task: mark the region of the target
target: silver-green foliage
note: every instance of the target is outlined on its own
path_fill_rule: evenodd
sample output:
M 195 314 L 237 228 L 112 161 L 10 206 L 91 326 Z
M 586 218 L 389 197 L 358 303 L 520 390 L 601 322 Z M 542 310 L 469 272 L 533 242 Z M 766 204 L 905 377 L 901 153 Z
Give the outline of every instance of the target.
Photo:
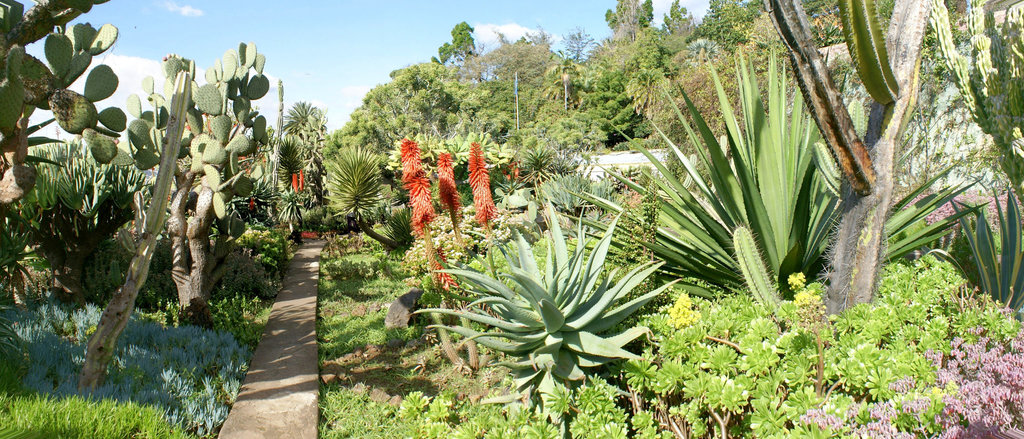
M 504 252 L 509 268 L 498 273 L 498 280 L 484 273 L 467 269 L 450 270 L 476 298 L 465 310 L 429 309 L 420 312 L 453 315 L 494 328 L 494 331 L 482 332 L 464 326 L 440 326 L 440 328 L 474 339 L 483 346 L 509 354 L 515 359 L 503 364 L 511 369 L 519 391 L 532 390 L 548 396 L 560 385 L 577 385 L 586 377 L 582 369 L 600 366 L 617 359 L 639 358 L 622 347 L 649 331 L 644 327 L 635 327 L 613 334 L 606 333 L 671 285 L 666 285 L 625 303 L 621 300 L 659 268 L 660 264 L 652 263 L 638 267 L 620 277 L 617 268 L 605 274 L 605 263 L 615 229 L 614 221 L 589 253 L 585 242 L 578 242 L 571 254 L 558 221 L 552 221 L 545 265 L 542 270 L 535 259 L 533 250 L 522 236 L 517 236 L 514 252 Z M 581 222 L 576 237 L 588 236 Z M 558 218 L 549 204 L 548 211 L 551 218 Z
M 1024 10 L 1012 7 L 1006 14 L 1006 21 L 1000 26 L 996 26 L 992 12 L 985 8 L 986 0 L 972 0 L 968 15 L 967 31 L 971 35 L 969 56 L 962 55 L 954 43 L 948 9 L 942 1 L 933 0 L 932 27 L 939 39 L 939 47 L 969 110 L 978 124 L 985 133 L 990 134 L 1000 155 L 1000 165 L 1017 191 L 1021 190 L 1024 179 L 1024 99 L 1024 76 L 1020 71 L 1024 63 L 1024 53 L 1020 48 L 1024 41 Z

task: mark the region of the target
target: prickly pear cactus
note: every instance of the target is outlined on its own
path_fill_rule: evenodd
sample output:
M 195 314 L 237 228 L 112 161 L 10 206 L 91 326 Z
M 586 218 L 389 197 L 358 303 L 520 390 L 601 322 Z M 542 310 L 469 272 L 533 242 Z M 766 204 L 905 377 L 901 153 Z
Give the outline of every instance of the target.
M 262 98 L 269 90 L 269 81 L 263 73 L 266 57 L 258 52 L 255 45 L 242 43 L 237 50 L 228 50 L 205 74 L 206 84 L 192 83 L 194 93 L 185 118 L 187 126 L 178 163 L 181 180 L 189 182 L 198 181 L 198 187 L 193 189 L 192 184 L 179 185 L 179 190 L 199 192 L 201 201 L 209 198 L 206 209 L 196 209 L 196 215 L 212 215 L 219 223 L 218 229 L 233 238 L 240 236 L 245 230 L 244 222 L 230 214 L 228 207 L 234 198 L 248 196 L 254 186 L 248 172 L 258 148 L 268 142 L 266 118 L 252 108 L 252 101 Z M 127 126 L 130 152 L 138 168 L 146 170 L 160 162 L 158 141 L 167 125 L 170 101 L 166 96 L 175 76 L 182 71 L 188 71 L 194 78 L 195 66 L 193 61 L 172 54 L 162 62 L 166 78 L 162 94 L 156 88 L 156 79 L 144 78 L 143 90 L 148 96 L 130 95 L 127 107 L 131 116 L 136 118 Z M 208 190 L 210 197 L 202 197 Z
M 1005 23 L 997 27 L 992 12 L 985 9 L 986 0 L 972 0 L 968 18 L 967 29 L 970 36 L 969 56 L 962 55 L 954 43 L 949 14 L 944 2 L 933 0 L 932 19 L 931 24 L 939 40 L 939 47 L 970 112 L 982 131 L 992 136 L 996 147 L 1000 154 L 1000 165 L 1019 194 L 1024 192 L 1024 52 L 1020 51 L 1024 44 L 1024 10 L 1012 7 L 1006 14 Z
M 123 111 L 113 106 L 99 112 L 95 104 L 110 97 L 118 87 L 118 77 L 107 65 L 98 65 L 91 70 L 85 80 L 83 95 L 68 89 L 81 78 L 92 64 L 93 58 L 107 51 L 117 39 L 118 29 L 108 24 L 97 29 L 86 23 L 63 27 L 72 19 L 90 10 L 94 4 L 105 3 L 107 0 L 39 1 L 25 14 L 23 4 L 10 0 L 1 0 L 0 5 L 0 149 L 4 153 L 0 163 L 0 205 L 11 203 L 23 197 L 35 185 L 35 171 L 25 163 L 29 147 L 54 141 L 50 139 L 28 136 L 54 120 L 65 131 L 71 134 L 82 135 L 94 158 L 103 163 L 110 163 L 117 155 L 115 140 L 125 128 Z M 37 109 L 53 111 L 53 120 L 32 126 L 28 125 L 29 116 Z M 24 46 L 43 40 L 45 61 L 26 53 Z

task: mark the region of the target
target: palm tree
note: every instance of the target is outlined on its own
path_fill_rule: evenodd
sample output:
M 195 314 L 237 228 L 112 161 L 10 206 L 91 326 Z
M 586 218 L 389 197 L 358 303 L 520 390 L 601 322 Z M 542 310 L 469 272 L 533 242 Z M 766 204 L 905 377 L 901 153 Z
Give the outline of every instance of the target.
M 564 109 L 568 110 L 569 97 L 573 94 L 572 85 L 572 78 L 580 72 L 580 66 L 570 58 L 562 56 L 557 63 L 548 68 L 546 75 L 549 78 L 548 83 L 548 96 L 552 97 L 563 96 Z
M 298 102 L 290 108 L 284 118 L 283 130 L 287 134 L 298 137 L 305 150 L 303 154 L 307 160 L 304 166 L 306 180 L 308 180 L 315 204 L 323 205 L 324 190 L 322 181 L 326 172 L 323 166 L 324 159 L 321 151 L 327 137 L 327 129 L 326 125 L 327 119 L 325 111 L 307 102 Z
M 707 62 L 717 58 L 721 50 L 719 45 L 714 41 L 702 38 L 691 41 L 687 47 L 689 58 L 693 59 L 700 62 Z
M 380 171 L 382 162 L 381 157 L 366 149 L 357 147 L 345 149 L 333 160 L 327 163 L 329 174 L 328 182 L 329 192 L 328 198 L 329 206 L 339 216 L 353 215 L 361 231 L 381 243 L 390 250 L 398 248 L 400 244 L 395 240 L 376 232 L 368 220 L 382 201 L 382 185 Z
M 637 114 L 643 114 L 649 117 L 656 105 L 658 97 L 665 79 L 661 72 L 657 70 L 647 69 L 642 69 L 627 83 L 626 90 L 627 94 L 633 99 L 633 105 Z

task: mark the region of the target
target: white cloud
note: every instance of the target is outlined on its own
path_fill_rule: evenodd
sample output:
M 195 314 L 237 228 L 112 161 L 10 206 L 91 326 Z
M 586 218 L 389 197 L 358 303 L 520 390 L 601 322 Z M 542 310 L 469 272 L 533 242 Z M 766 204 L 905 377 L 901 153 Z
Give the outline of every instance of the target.
M 336 121 L 329 117 L 329 125 L 335 128 L 340 128 L 349 121 L 352 112 L 361 105 L 365 96 L 373 87 L 369 85 L 352 85 L 350 86 L 345 86 L 340 89 L 340 99 L 336 102 L 338 106 L 336 108 L 335 115 L 342 115 Z
M 474 38 L 478 46 L 484 45 L 482 47 L 492 48 L 498 46 L 500 40 L 500 36 L 504 36 L 508 41 L 515 41 L 531 33 L 537 32 L 537 29 L 533 29 L 525 27 L 516 23 L 509 23 L 500 25 L 487 23 L 489 24 L 474 24 Z
M 190 5 L 179 5 L 176 1 L 168 0 L 161 5 L 167 10 L 179 14 L 186 17 L 198 17 L 204 15 L 205 12 Z
M 680 5 L 685 8 L 696 18 L 701 18 L 707 11 L 709 4 L 709 0 L 680 0 Z M 664 15 L 668 13 L 674 0 L 653 0 L 654 24 L 660 26 L 663 21 Z

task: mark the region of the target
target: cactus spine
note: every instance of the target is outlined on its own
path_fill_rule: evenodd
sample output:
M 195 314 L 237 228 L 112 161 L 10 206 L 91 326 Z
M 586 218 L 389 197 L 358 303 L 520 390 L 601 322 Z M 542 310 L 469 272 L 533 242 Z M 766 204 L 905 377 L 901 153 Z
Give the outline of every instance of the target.
M 753 236 L 748 227 L 740 226 L 733 233 L 733 240 L 734 250 L 737 261 L 748 287 L 760 303 L 773 307 L 779 303 L 779 297 L 776 284 L 771 278 L 760 254 Z
M 136 225 L 137 229 L 134 243 L 122 238 L 122 242 L 130 242 L 134 248 L 134 255 L 127 271 L 124 285 L 118 290 L 104 311 L 96 330 L 89 341 L 84 364 L 79 380 L 79 390 L 94 389 L 103 383 L 108 365 L 113 354 L 117 340 L 130 318 L 140 287 L 145 283 L 158 238 L 166 220 L 166 213 L 171 184 L 177 171 L 176 160 L 181 144 L 187 104 L 191 99 L 191 76 L 185 71 L 177 75 L 171 106 L 172 110 L 165 136 L 162 143 L 163 147 L 160 166 L 153 189 L 150 205 L 144 212 L 142 194 L 136 194 L 135 205 L 137 218 Z

